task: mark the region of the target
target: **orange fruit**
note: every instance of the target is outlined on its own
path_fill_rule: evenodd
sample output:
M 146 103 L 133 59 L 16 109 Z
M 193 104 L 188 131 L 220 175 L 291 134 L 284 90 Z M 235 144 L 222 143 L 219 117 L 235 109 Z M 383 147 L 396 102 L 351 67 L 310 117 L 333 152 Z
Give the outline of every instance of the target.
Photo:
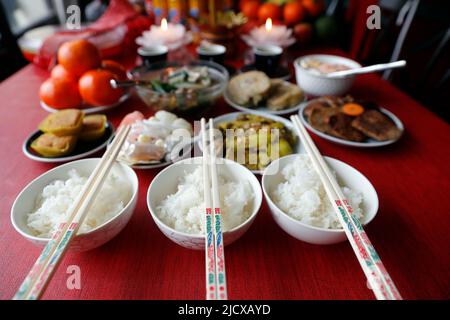
M 319 15 L 325 8 L 324 1 L 322 0 L 302 0 L 302 4 L 305 9 L 310 16 L 315 17 Z
M 96 46 L 86 40 L 81 39 L 67 42 L 62 45 L 61 46 L 58 51 L 58 61 L 67 71 L 76 76 L 80 76 L 89 70 L 94 69 L 100 66 L 101 59 L 99 51 Z
M 79 80 L 77 79 L 79 78 L 72 74 L 63 67 L 62 65 L 58 64 L 51 70 L 51 78 L 56 79 L 67 79 L 75 81 Z
M 290 2 L 285 5 L 283 10 L 283 14 L 284 22 L 289 25 L 293 25 L 301 21 L 305 18 L 306 12 L 304 8 L 300 2 Z
M 126 80 L 127 78 L 126 69 L 119 63 L 115 61 L 111 60 L 102 60 L 101 64 L 101 68 L 103 69 L 111 72 L 117 76 L 119 80 Z
M 79 107 L 82 103 L 82 101 L 78 89 L 77 82 L 73 80 L 68 79 L 52 78 L 48 78 L 41 86 L 39 92 L 40 99 L 46 104 L 51 107 L 56 109 L 75 108 Z
M 246 1 L 243 1 L 241 4 L 241 12 L 249 19 L 257 19 L 258 17 L 258 10 L 260 5 L 258 0 L 250 0 Z
M 259 7 L 258 12 L 258 17 L 261 22 L 265 22 L 269 17 L 273 20 L 279 20 L 281 16 L 281 11 L 280 7 L 272 3 L 265 3 Z
M 97 70 L 91 70 L 85 73 L 80 79 L 78 85 L 81 96 L 84 101 L 89 104 L 93 106 L 103 106 L 110 105 L 115 103 L 119 100 L 123 93 L 123 89 L 114 89 L 110 84 L 111 79 L 119 79 L 116 75 L 111 72 L 106 70 L 99 69 Z

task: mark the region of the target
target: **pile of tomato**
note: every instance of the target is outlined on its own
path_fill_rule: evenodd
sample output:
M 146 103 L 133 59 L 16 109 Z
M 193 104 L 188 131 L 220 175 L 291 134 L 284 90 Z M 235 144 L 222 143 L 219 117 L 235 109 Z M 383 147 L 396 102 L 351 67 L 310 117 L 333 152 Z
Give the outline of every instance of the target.
M 306 42 L 312 37 L 313 28 L 310 21 L 322 14 L 325 8 L 325 4 L 323 0 L 268 0 L 264 1 L 256 0 L 240 0 L 240 11 L 252 22 L 264 23 L 269 17 L 276 23 L 281 23 L 289 26 L 293 28 L 294 32 L 298 39 Z
M 126 79 L 126 69 L 120 64 L 111 60 L 102 60 L 99 51 L 96 46 L 85 40 L 75 40 L 64 43 L 59 49 L 57 54 L 58 64 L 51 71 L 51 77 L 44 82 L 40 88 L 40 99 L 47 105 L 55 109 L 76 108 L 80 108 L 84 105 L 97 106 L 104 106 L 111 105 L 119 101 L 123 93 L 123 89 L 115 89 L 110 86 L 110 79 L 122 80 Z

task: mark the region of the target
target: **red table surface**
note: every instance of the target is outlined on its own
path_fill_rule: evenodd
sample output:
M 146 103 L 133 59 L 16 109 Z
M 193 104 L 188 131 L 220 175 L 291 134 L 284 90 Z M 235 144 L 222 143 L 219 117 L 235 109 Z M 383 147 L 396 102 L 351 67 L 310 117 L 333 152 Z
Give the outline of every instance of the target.
M 364 75 L 357 78 L 352 91 L 355 96 L 373 100 L 396 114 L 404 123 L 406 132 L 402 139 L 394 145 L 377 149 L 358 149 L 339 146 L 313 136 L 322 154 L 340 159 L 360 170 L 372 183 L 378 192 L 380 207 L 376 218 L 366 230 L 403 297 L 407 299 L 450 299 L 450 167 L 450 126 L 415 101 L 376 75 Z M 138 171 L 140 186 L 138 205 L 130 222 L 116 238 L 99 248 L 88 252 L 67 254 L 43 297 L 45 299 L 203 299 L 205 295 L 204 266 L 204 253 L 183 248 L 170 241 L 158 229 L 151 217 L 146 205 L 146 193 L 152 179 L 161 169 Z M 253 227 L 240 239 L 226 248 L 226 264 L 230 299 L 374 299 L 373 293 L 367 288 L 365 277 L 348 243 L 326 246 L 311 245 L 290 237 L 275 224 L 264 200 Z M 0 255 L 0 299 L 10 299 L 42 250 L 26 240 L 13 229 L 10 220 L 10 208 L 16 196 L 26 184 L 55 165 L 35 162 L 25 157 L 21 150 L 22 143 L 47 113 L 39 107 L 38 90 L 41 83 L 48 76 L 47 72 L 30 65 L 0 84 L 1 113 L 0 120 Z M 136 109 L 151 114 L 137 98 L 133 98 L 107 116 L 116 125 L 125 114 Z M 71 264 L 81 268 L 81 290 L 69 290 L 66 286 L 68 275 L 66 271 Z M 221 100 L 211 112 L 211 116 L 234 111 Z

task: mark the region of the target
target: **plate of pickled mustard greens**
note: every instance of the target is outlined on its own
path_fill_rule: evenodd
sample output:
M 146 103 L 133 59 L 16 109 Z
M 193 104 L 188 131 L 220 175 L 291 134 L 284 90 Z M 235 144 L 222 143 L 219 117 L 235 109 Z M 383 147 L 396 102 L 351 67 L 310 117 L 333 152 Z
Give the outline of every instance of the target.
M 254 173 L 261 174 L 268 165 L 275 159 L 291 154 L 301 152 L 301 146 L 292 124 L 289 120 L 281 117 L 254 111 L 252 112 L 235 112 L 226 114 L 215 118 L 214 123 L 215 128 L 220 130 L 222 141 L 215 140 L 217 149 L 221 149 L 221 156 L 239 163 L 245 166 Z M 202 148 L 202 142 L 199 140 L 199 147 Z
M 66 162 L 82 158 L 93 154 L 106 147 L 113 135 L 113 127 L 108 121 L 106 116 L 102 114 L 95 114 L 87 115 L 82 111 L 78 109 L 66 109 L 50 114 L 44 118 L 38 126 L 38 130 L 32 133 L 25 141 L 23 145 L 23 152 L 29 158 L 36 161 L 45 162 Z

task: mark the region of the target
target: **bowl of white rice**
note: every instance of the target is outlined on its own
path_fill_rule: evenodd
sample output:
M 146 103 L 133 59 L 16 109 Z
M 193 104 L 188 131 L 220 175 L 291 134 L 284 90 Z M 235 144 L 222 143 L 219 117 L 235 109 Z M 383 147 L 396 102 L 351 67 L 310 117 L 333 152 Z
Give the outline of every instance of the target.
M 66 222 L 68 210 L 83 187 L 89 176 L 100 160 L 99 158 L 90 158 L 71 162 L 57 167 L 41 175 L 26 186 L 17 197 L 11 209 L 11 220 L 16 231 L 29 240 L 39 245 L 46 245 L 61 222 Z M 73 240 L 70 247 L 70 251 L 87 251 L 102 245 L 112 239 L 125 227 L 132 215 L 136 206 L 138 190 L 138 180 L 134 170 L 125 165 L 116 163 L 112 168 L 78 232 L 77 236 Z
M 190 249 L 203 250 L 205 245 L 204 234 L 204 220 L 205 216 L 202 163 L 202 156 L 183 160 L 173 164 L 162 171 L 154 178 L 148 190 L 147 199 L 148 207 L 152 217 L 158 227 L 169 239 L 182 246 Z M 249 228 L 255 219 L 262 202 L 262 192 L 259 182 L 252 172 L 243 166 L 233 161 L 226 159 L 217 159 L 217 165 L 222 216 L 222 227 L 225 246 L 232 243 L 243 235 Z
M 346 236 L 327 196 L 322 183 L 307 154 L 296 154 L 287 156 L 276 160 L 267 167 L 262 177 L 262 188 L 275 222 L 286 232 L 297 239 L 314 244 L 335 244 L 346 240 Z M 338 160 L 328 157 L 323 157 L 335 176 L 344 194 L 352 206 L 354 215 L 358 217 L 363 225 L 368 224 L 376 215 L 378 208 L 378 197 L 374 188 L 368 179 L 354 168 Z

